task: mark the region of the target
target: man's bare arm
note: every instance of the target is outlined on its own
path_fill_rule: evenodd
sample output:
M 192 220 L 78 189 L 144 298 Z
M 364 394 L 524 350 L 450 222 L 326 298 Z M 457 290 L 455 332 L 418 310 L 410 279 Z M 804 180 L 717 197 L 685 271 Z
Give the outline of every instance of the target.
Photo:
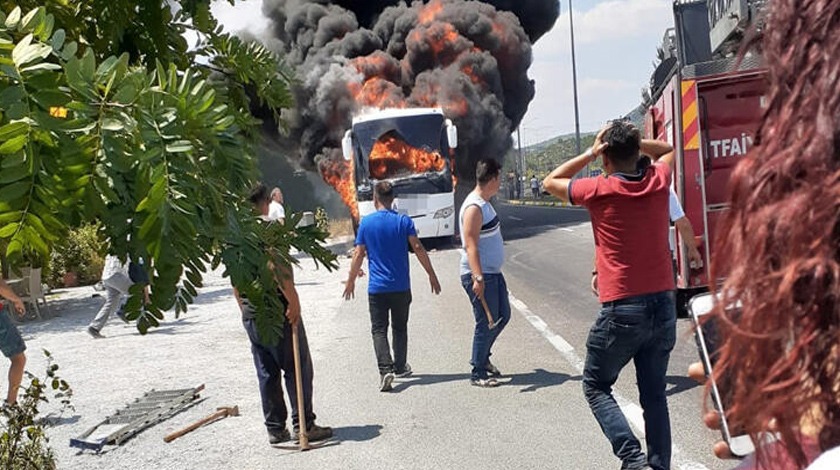
M 417 236 L 409 236 L 409 242 L 411 245 L 418 260 L 428 275 L 431 286 L 432 292 L 436 294 L 440 294 L 441 288 L 439 282 L 427 252 Z
M 664 141 L 648 139 L 642 139 L 640 147 L 640 152 L 651 157 L 651 159 L 658 162 L 662 162 L 673 168 L 675 154 L 673 146 Z
M 280 271 L 279 288 L 288 302 L 286 310 L 286 318 L 293 326 L 300 320 L 301 310 L 300 300 L 294 282 L 294 272 L 290 265 L 284 265 L 279 266 Z
M 687 217 L 683 217 L 674 222 L 675 226 L 679 232 L 681 238 L 687 249 L 692 268 L 698 268 L 703 266 L 703 261 L 702 256 L 698 250 L 693 229 L 690 222 Z
M 366 249 L 365 245 L 357 245 L 355 248 L 349 274 L 345 286 L 343 297 L 348 300 L 354 297 L 355 286 L 355 282 L 359 275 L 363 261 L 366 256 Z

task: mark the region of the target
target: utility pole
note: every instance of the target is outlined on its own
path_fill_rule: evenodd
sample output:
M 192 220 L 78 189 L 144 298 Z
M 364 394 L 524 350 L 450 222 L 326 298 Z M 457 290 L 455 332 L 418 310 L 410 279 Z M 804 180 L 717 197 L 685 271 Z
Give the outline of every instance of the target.
M 522 151 L 521 140 L 521 125 L 517 127 L 517 134 L 518 156 L 518 166 L 516 185 L 516 189 L 517 193 L 521 198 L 522 194 L 521 180 L 524 173 L 524 160 Z
M 576 154 L 580 156 L 581 152 L 580 127 L 577 82 L 576 65 L 575 48 L 573 18 L 573 0 L 569 0 L 569 13 L 570 27 L 571 49 L 572 72 L 573 76 L 574 112 L 575 110 L 575 127 L 576 149 Z M 589 165 L 588 163 L 586 169 L 587 173 L 586 176 L 589 176 Z

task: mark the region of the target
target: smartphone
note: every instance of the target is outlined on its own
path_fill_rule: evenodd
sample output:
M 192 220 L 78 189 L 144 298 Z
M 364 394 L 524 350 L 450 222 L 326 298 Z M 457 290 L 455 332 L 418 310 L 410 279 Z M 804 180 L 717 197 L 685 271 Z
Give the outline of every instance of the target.
M 703 317 L 712 311 L 715 301 L 715 296 L 710 293 L 694 296 L 689 303 L 689 312 L 695 325 L 695 338 L 707 378 L 711 383 L 711 397 L 715 407 L 720 416 L 721 430 L 723 437 L 733 454 L 740 457 L 745 457 L 755 451 L 754 444 L 750 436 L 731 428 L 726 418 L 727 398 L 731 396 L 726 379 L 716 382 L 713 378 L 712 372 L 719 353 L 720 339 L 713 320 Z M 730 308 L 738 308 L 736 305 Z

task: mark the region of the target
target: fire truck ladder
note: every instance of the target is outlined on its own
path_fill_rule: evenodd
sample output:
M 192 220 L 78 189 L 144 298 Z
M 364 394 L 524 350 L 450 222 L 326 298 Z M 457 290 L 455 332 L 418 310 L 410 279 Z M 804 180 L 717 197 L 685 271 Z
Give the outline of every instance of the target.
M 175 390 L 150 391 L 96 425 L 89 429 L 78 437 L 70 440 L 70 446 L 99 452 L 107 445 L 120 445 L 127 440 L 146 429 L 173 416 L 197 403 L 196 399 L 204 388 L 203 384 L 195 388 Z

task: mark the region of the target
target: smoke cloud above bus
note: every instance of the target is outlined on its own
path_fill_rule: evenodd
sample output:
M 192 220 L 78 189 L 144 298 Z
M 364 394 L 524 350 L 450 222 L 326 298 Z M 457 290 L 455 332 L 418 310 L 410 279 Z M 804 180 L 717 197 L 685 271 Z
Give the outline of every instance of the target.
M 510 133 L 518 126 L 534 96 L 534 82 L 526 75 L 532 60 L 531 44 L 552 27 L 558 15 L 559 5 L 556 0 L 495 0 L 491 1 L 437 0 L 408 4 L 394 0 L 263 0 L 263 13 L 271 19 L 267 44 L 279 52 L 298 72 L 298 83 L 293 87 L 297 105 L 288 115 L 289 139 L 299 147 L 299 162 L 303 168 L 317 171 L 350 202 L 343 193 L 351 189 L 350 165 L 342 158 L 341 140 L 353 117 L 368 108 L 440 107 L 458 127 L 460 144 L 455 159 L 455 173 L 461 180 L 472 181 L 475 161 L 484 157 L 502 158 L 511 145 Z

